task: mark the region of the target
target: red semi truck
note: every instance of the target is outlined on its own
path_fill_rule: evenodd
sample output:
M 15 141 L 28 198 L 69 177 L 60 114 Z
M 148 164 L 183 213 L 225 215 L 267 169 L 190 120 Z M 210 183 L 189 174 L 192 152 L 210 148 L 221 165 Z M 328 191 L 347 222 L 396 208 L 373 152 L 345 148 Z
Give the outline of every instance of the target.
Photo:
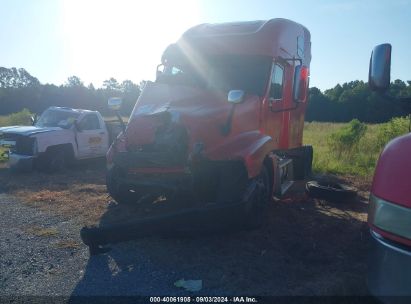
M 178 41 L 166 49 L 157 70 L 156 81 L 146 84 L 132 112 L 127 128 L 113 143 L 107 154 L 107 188 L 112 197 L 119 203 L 137 203 L 148 196 L 189 197 L 190 204 L 184 208 L 206 209 L 221 206 L 240 206 L 252 225 L 258 224 L 268 201 L 274 195 L 282 195 L 296 179 L 303 179 L 311 173 L 312 148 L 302 144 L 305 111 L 307 102 L 311 50 L 310 33 L 304 26 L 286 19 L 271 19 L 273 20 L 216 24 L 201 24 L 186 31 Z M 118 107 L 120 102 L 116 99 L 108 102 L 110 106 Z
M 410 152 L 411 148 L 411 134 L 407 134 L 393 140 L 386 145 L 379 158 L 374 175 L 371 191 L 368 221 L 372 238 L 369 258 L 368 285 L 372 294 L 379 296 L 411 296 L 411 180 L 410 176 L 411 170 Z M 383 44 L 374 48 L 370 63 L 369 84 L 373 90 L 384 93 L 389 89 L 390 80 L 391 44 Z M 386 302 L 401 303 L 409 303 L 409 298 L 395 298 L 389 297 L 382 300 Z M 406 106 L 411 104 L 411 97 L 394 100 L 394 102 L 402 102 Z

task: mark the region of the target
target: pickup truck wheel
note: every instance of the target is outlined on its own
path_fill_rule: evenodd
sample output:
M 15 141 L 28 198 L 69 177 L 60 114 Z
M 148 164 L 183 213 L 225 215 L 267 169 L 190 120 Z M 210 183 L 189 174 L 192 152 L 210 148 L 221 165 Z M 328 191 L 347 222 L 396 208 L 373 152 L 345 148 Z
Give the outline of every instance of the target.
M 62 171 L 66 166 L 66 154 L 64 150 L 54 150 L 56 151 L 51 151 L 47 152 L 43 159 L 41 169 L 46 172 L 48 173 L 52 173 Z
M 139 197 L 136 192 L 131 192 L 126 186 L 120 183 L 118 178 L 119 174 L 118 170 L 115 167 L 108 170 L 106 176 L 106 184 L 107 190 L 110 195 L 117 203 L 122 204 L 130 204 L 134 203 L 138 201 Z
M 263 223 L 268 205 L 270 195 L 269 190 L 270 188 L 268 171 L 264 165 L 259 175 L 255 180 L 256 184 L 255 194 L 252 196 L 251 201 L 246 204 L 246 210 L 245 214 L 246 218 L 246 228 L 251 229 L 255 229 L 260 227 Z

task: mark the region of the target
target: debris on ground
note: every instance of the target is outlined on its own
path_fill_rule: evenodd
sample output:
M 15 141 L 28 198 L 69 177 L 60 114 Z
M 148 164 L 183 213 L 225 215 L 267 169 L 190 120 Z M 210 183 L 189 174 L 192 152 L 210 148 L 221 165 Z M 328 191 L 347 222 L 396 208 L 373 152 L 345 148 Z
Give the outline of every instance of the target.
M 174 283 L 174 287 L 175 286 L 179 288 L 183 288 L 187 291 L 193 292 L 197 292 L 201 290 L 202 288 L 202 280 L 188 280 L 180 279 Z

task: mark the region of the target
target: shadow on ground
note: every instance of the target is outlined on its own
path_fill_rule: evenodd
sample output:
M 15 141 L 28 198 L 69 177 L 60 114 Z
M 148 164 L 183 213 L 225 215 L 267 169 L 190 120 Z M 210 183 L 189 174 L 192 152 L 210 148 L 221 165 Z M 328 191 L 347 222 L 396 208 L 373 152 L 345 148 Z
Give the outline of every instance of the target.
M 203 279 L 203 290 L 199 293 L 210 295 L 367 295 L 365 279 L 366 269 L 366 254 L 368 246 L 368 229 L 365 221 L 367 204 L 360 199 L 342 204 L 335 204 L 307 198 L 299 185 L 288 198 L 269 204 L 268 219 L 261 229 L 252 231 L 239 230 L 195 236 L 171 236 L 157 235 L 136 240 L 112 245 L 112 250 L 104 254 L 90 257 L 83 277 L 71 295 L 185 295 L 186 291 L 174 287 L 173 283 L 180 279 Z M 100 221 L 100 226 L 111 222 L 122 212 L 130 216 L 130 210 L 119 211 L 117 205 L 107 209 Z

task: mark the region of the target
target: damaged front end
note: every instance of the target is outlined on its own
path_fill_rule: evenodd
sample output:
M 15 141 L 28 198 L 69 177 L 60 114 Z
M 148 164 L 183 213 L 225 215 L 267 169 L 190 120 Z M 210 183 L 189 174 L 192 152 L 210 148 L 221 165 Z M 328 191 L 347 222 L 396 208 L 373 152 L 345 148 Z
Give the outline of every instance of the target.
M 130 212 L 130 204 L 133 211 L 132 216 L 127 216 L 128 220 L 113 224 L 100 223 L 99 227 L 84 227 L 81 231 L 81 237 L 84 243 L 89 246 L 90 254 L 97 254 L 104 251 L 100 246 L 111 243 L 115 243 L 152 235 L 187 232 L 194 233 L 201 233 L 205 231 L 220 231 L 229 228 L 237 227 L 243 223 L 244 216 L 252 201 L 259 198 L 256 190 L 258 186 L 256 181 L 248 179 L 246 168 L 241 161 L 213 161 L 204 157 L 201 152 L 201 144 L 190 152 L 188 148 L 189 141 L 187 130 L 182 126 L 171 124 L 157 128 L 153 143 L 137 146 L 128 146 L 126 151 L 115 151 L 107 173 L 107 188 L 112 197 L 120 204 L 115 207 L 125 212 Z
M 15 171 L 22 172 L 31 171 L 34 165 L 34 161 L 36 157 L 37 147 L 37 143 L 36 138 L 25 135 L 10 133 L 2 133 L 0 136 L 0 147 L 7 149 L 8 165 L 11 169 Z
M 246 132 L 240 128 L 250 128 L 249 125 L 238 125 L 235 132 L 221 132 L 221 126 L 227 122 L 227 118 L 232 111 L 232 106 L 222 99 L 206 91 L 182 86 L 172 86 L 156 83 L 148 83 L 141 94 L 134 109 L 126 129 L 113 143 L 107 155 L 107 190 L 117 203 L 116 208 L 127 214 L 127 219 L 115 224 L 102 221 L 98 227 L 83 228 L 81 234 L 83 240 L 93 252 L 98 246 L 164 232 L 219 230 L 249 224 L 248 217 L 253 217 L 253 206 L 266 195 L 258 177 L 250 177 L 245 160 L 232 153 L 234 142 L 242 142 L 238 134 Z M 253 103 L 244 109 L 254 112 Z M 239 146 L 236 152 L 245 150 Z M 219 149 L 224 151 L 217 156 Z M 224 149 L 227 144 L 232 148 Z
M 163 112 L 158 120 L 162 122 L 154 131 L 154 141 L 140 145 L 127 143 L 123 146 L 123 150 L 118 150 L 112 153 L 107 179 L 108 190 L 115 200 L 120 203 L 138 204 L 144 198 L 167 197 L 171 201 L 175 198 L 191 201 L 192 205 L 197 206 L 210 203 L 223 203 L 239 201 L 248 181 L 246 169 L 242 162 L 237 160 L 229 161 L 217 161 L 206 158 L 202 152 L 204 146 L 200 143 L 195 143 L 193 149 L 189 149 L 189 134 L 186 128 L 180 124 L 172 122 L 170 112 Z

